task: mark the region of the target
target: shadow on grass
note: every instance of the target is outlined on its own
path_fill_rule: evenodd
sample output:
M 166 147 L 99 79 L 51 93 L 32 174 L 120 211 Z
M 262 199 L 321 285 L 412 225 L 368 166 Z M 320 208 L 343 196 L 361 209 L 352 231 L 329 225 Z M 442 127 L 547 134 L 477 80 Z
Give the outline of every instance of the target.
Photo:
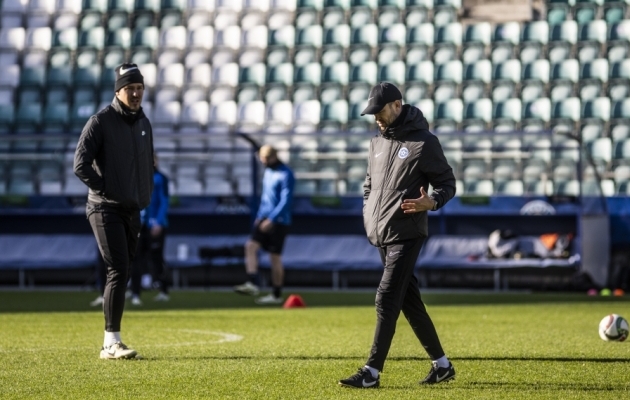
M 630 302 L 630 296 L 620 297 L 588 297 L 584 294 L 572 293 L 546 293 L 534 294 L 512 293 L 427 293 L 422 296 L 428 306 L 438 306 L 494 305 L 556 303 L 597 302 Z M 89 303 L 98 295 L 94 292 L 42 291 L 0 291 L 0 313 L 39 312 L 72 312 L 101 311 L 101 307 L 90 307 Z M 143 311 L 164 310 L 238 309 L 271 309 L 279 306 L 259 306 L 254 303 L 254 298 L 229 292 L 196 291 L 192 292 L 179 291 L 171 294 L 171 301 L 164 303 L 151 301 L 156 292 L 145 292 L 142 296 L 143 305 L 139 307 L 127 304 L 126 311 L 139 310 Z M 308 307 L 348 307 L 361 306 L 374 307 L 375 292 L 346 292 L 340 291 L 312 292 L 286 291 L 285 297 L 293 293 L 300 293 Z
M 577 383 L 573 382 L 569 383 L 552 383 L 530 382 L 481 382 L 483 381 L 462 382 L 457 380 L 453 382 L 447 382 L 446 384 L 426 386 L 416 384 L 405 386 L 400 385 L 396 386 L 388 386 L 386 383 L 381 385 L 377 390 L 408 390 L 411 388 L 430 388 L 432 391 L 437 390 L 493 390 L 499 390 L 524 392 L 539 391 L 578 391 L 595 392 L 624 391 L 628 390 L 628 384 L 593 384 Z
M 302 361 L 333 361 L 364 360 L 365 357 L 357 356 L 257 356 L 235 355 L 233 356 L 183 356 L 163 357 L 151 358 L 154 360 L 180 360 L 184 359 L 189 360 L 264 360 L 270 361 L 277 360 Z M 584 362 L 595 363 L 626 363 L 630 364 L 630 359 L 626 358 L 605 358 L 583 357 L 519 357 L 515 356 L 495 357 L 465 356 L 463 357 L 450 357 L 450 361 L 480 361 L 503 362 L 527 362 L 531 361 L 540 362 L 573 362 L 580 363 Z M 402 357 L 388 357 L 387 361 L 410 361 L 427 362 L 427 358 L 415 357 Z

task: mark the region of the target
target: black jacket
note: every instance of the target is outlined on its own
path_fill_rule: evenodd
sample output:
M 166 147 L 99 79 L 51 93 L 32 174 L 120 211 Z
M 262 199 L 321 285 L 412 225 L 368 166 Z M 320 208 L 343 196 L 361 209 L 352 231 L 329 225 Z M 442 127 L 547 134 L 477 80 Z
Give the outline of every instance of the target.
M 405 214 L 401 208 L 401 204 L 404 199 L 420 197 L 420 187 L 424 187 L 426 192 L 430 183 L 433 187 L 432 197 L 437 201 L 439 209 L 455 195 L 455 179 L 452 170 L 445 157 L 437 137 L 428 130 L 428 124 L 419 108 L 404 104 L 402 115 L 396 126 L 391 126 L 382 134 L 373 138 L 370 144 L 367 174 L 364 185 L 364 203 L 363 210 L 364 224 L 369 241 L 376 246 L 382 246 L 428 236 L 428 221 L 427 212 Z
M 89 187 L 88 200 L 88 214 L 101 208 L 120 208 L 130 210 L 141 210 L 149 205 L 153 188 L 153 173 L 154 169 L 152 127 L 141 109 L 134 114 L 124 109 L 115 97 L 112 103 L 90 118 L 83 129 L 75 152 L 74 165 L 74 173 Z

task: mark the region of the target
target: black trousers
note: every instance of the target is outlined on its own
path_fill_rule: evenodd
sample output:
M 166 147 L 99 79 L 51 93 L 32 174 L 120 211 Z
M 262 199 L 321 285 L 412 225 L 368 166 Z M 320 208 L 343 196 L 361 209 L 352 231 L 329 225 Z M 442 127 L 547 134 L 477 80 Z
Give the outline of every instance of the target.
M 379 252 L 384 266 L 384 271 L 378 288 L 375 302 L 377 315 L 377 320 L 374 339 L 367 365 L 382 371 L 395 331 L 401 309 L 412 329 L 431 359 L 435 360 L 445 355 L 433 323 L 422 301 L 418 287 L 417 279 L 413 272 L 421 248 L 425 238 L 403 242 L 379 248 Z
M 105 319 L 105 330 L 109 332 L 119 332 L 125 303 L 125 293 L 131 265 L 135 256 L 140 228 L 140 218 L 139 211 L 107 210 L 91 213 L 88 218 L 96 238 L 106 269 L 106 281 L 103 295 L 104 299 L 103 307 Z
M 165 229 L 163 228 L 158 236 L 152 236 L 150 229 L 144 225 L 141 228 L 139 242 L 136 257 L 132 267 L 131 282 L 132 293 L 139 296 L 141 289 L 141 279 L 143 274 L 148 272 L 148 264 L 151 263 L 151 270 L 153 281 L 157 284 L 157 288 L 164 293 L 168 293 L 169 280 L 164 260 Z

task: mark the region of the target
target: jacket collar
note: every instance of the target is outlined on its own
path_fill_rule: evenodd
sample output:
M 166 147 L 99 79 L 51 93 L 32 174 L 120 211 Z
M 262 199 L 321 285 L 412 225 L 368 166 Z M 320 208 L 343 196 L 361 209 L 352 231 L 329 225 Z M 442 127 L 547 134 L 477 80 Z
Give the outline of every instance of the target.
M 141 106 L 137 112 L 133 112 L 126 106 L 122 102 L 121 103 L 115 95 L 111 105 L 114 109 L 127 123 L 132 124 L 145 116 Z

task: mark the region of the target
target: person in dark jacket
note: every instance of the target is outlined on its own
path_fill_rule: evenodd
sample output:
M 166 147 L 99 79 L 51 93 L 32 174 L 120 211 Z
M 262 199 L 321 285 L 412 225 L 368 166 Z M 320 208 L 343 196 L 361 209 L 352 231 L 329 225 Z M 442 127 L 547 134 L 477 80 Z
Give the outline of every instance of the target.
M 115 95 L 111 104 L 90 118 L 83 129 L 76 149 L 74 161 L 74 173 L 89 187 L 86 213 L 106 266 L 107 275 L 103 299 L 105 322 L 104 342 L 99 356 L 104 359 L 134 358 L 137 352 L 123 344 L 120 334 L 122 317 L 125 303 L 125 294 L 130 266 L 135 255 L 140 229 L 140 210 L 148 206 L 153 188 L 153 145 L 152 128 L 141 107 L 144 90 L 143 77 L 136 64 L 122 64 L 116 68 Z
M 263 145 L 259 151 L 259 158 L 262 164 L 266 167 L 263 178 L 261 200 L 250 239 L 245 243 L 245 262 L 248 281 L 243 284 L 233 287 L 236 293 L 257 296 L 259 293 L 258 259 L 257 255 L 260 248 L 268 251 L 270 255 L 273 292 L 267 295 L 256 299 L 255 303 L 263 305 L 280 304 L 284 301 L 281 294 L 284 277 L 284 270 L 281 257 L 285 239 L 292 220 L 292 207 L 294 183 L 294 175 L 290 168 L 279 160 L 276 149 L 269 145 Z
M 150 260 L 153 284 L 160 292 L 154 297 L 154 301 L 169 301 L 167 272 L 164 260 L 164 247 L 166 231 L 168 224 L 169 192 L 169 179 L 158 168 L 158 158 L 156 153 L 154 159 L 155 168 L 153 176 L 154 182 L 154 188 L 149 206 L 141 211 L 141 229 L 136 259 L 132 266 L 131 287 L 131 305 L 142 305 L 140 297 L 142 275 L 147 271 L 147 266 Z
M 428 129 L 428 123 L 419 109 L 409 105 L 403 105 L 401 92 L 392 83 L 382 82 L 371 89 L 367 107 L 362 114 L 373 114 L 380 133 L 370 141 L 368 168 L 364 186 L 364 203 L 363 210 L 364 224 L 369 242 L 378 248 L 384 271 L 376 296 L 377 321 L 373 343 L 367 363 L 354 376 L 338 381 L 343 387 L 374 388 L 380 385 L 380 375 L 395 332 L 396 324 L 401 310 L 432 361 L 432 368 L 421 384 L 432 384 L 454 379 L 455 370 L 445 355 L 435 328 L 422 301 L 414 271 L 418 255 L 428 233 L 427 212 L 439 210 L 455 195 L 455 179 L 438 140 Z M 426 194 L 430 183 L 433 188 L 431 195 Z

